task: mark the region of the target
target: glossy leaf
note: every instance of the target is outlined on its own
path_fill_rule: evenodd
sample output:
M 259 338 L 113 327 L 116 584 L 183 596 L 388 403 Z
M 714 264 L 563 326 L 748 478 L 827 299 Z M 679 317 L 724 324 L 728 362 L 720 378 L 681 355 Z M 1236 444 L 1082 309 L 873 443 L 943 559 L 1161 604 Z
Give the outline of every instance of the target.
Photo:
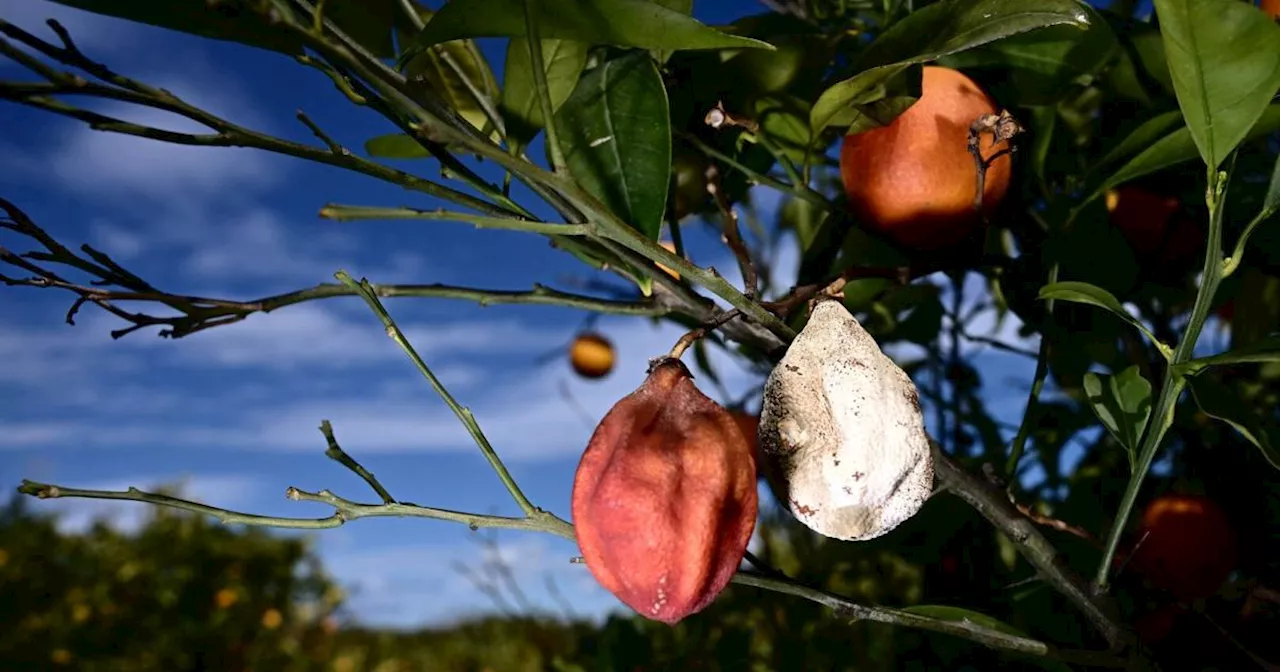
M 736 48 L 774 48 L 766 42 L 728 34 L 711 28 L 683 13 L 648 0 L 537 0 L 536 17 L 539 34 L 544 39 L 574 40 L 590 44 L 668 50 L 690 50 Z M 409 54 L 432 45 L 457 39 L 483 37 L 521 37 L 526 35 L 525 0 L 451 0 L 442 7 L 405 53 Z
M 1086 203 L 1102 195 L 1106 190 L 1118 185 L 1178 164 L 1197 158 L 1198 154 L 1195 142 L 1188 127 L 1183 127 L 1154 142 L 1146 149 L 1130 160 L 1104 181 L 1085 202 Z M 1280 129 L 1280 104 L 1269 106 L 1246 136 L 1246 140 L 1253 140 L 1267 135 Z
M 1277 449 L 1277 440 L 1280 435 L 1273 426 L 1269 426 L 1254 410 L 1225 385 L 1207 376 L 1197 376 L 1187 379 L 1197 406 L 1206 414 L 1229 425 L 1261 451 L 1264 457 L 1273 467 L 1280 469 L 1280 449 Z
M 617 216 L 652 240 L 656 240 L 660 230 L 670 181 L 672 141 L 666 91 L 660 75 L 647 52 L 635 51 L 605 62 L 584 74 L 573 92 L 556 113 L 554 120 L 571 174 L 583 188 L 606 204 Z
M 943 63 L 954 68 L 997 67 L 1005 69 L 1021 104 L 1047 104 L 1073 92 L 1072 84 L 1094 75 L 1115 55 L 1119 47 L 1115 33 L 1103 18 L 1090 8 L 1083 7 L 1090 24 L 1083 30 L 1073 25 L 1056 25 L 1012 36 L 945 58 Z
M 1238 0 L 1155 0 L 1154 4 L 1161 29 L 1168 64 L 1177 98 L 1200 156 L 1211 169 L 1217 169 L 1225 158 L 1242 141 L 1270 103 L 1280 86 L 1280 27 L 1264 13 Z
M 537 92 L 533 68 L 528 49 L 528 39 L 517 37 L 510 40 L 506 55 L 504 88 L 500 108 L 508 127 L 508 138 L 518 146 L 527 145 L 545 125 Z M 558 109 L 573 91 L 586 64 L 588 47 L 586 43 L 567 40 L 541 40 L 542 56 L 553 112 Z
M 1083 377 L 1083 387 L 1088 401 L 1096 416 L 1117 441 L 1129 451 L 1131 468 L 1134 464 L 1138 447 L 1152 411 L 1151 385 L 1141 374 L 1136 364 L 1114 375 L 1109 375 L 1090 372 Z
M 290 54 L 303 54 L 303 42 L 286 27 L 271 25 L 251 8 L 246 0 L 230 0 L 211 7 L 208 0 L 52 0 L 56 3 L 90 12 L 219 40 L 223 40 Z M 326 3 L 325 16 L 350 37 L 378 57 L 388 58 L 395 56 L 392 32 L 401 19 L 397 0 L 330 0 Z M 298 20 L 307 22 L 311 19 L 299 15 Z
M 1166 357 L 1172 355 L 1167 346 L 1159 342 L 1148 328 L 1126 310 L 1118 300 L 1107 290 L 1088 283 L 1072 281 L 1063 281 L 1044 286 L 1039 293 L 1039 298 L 1043 300 L 1054 299 L 1091 305 L 1105 309 L 1138 329 L 1148 337 L 1152 343 L 1156 345 Z
M 1155 116 L 1145 121 L 1131 132 L 1100 159 L 1090 168 L 1091 172 L 1143 151 L 1178 127 L 1185 124 L 1180 111 L 1170 111 Z
M 876 89 L 910 65 L 924 63 L 952 54 L 993 42 L 1002 38 L 1053 25 L 1071 25 L 1082 27 L 1088 25 L 1088 16 L 1076 0 L 1046 0 L 1030 3 L 1020 0 L 943 0 L 912 13 L 886 30 L 865 52 L 859 64 L 863 68 L 862 72 L 827 89 L 814 105 L 810 119 L 811 127 L 816 131 L 826 128 L 849 106 L 870 104 L 885 96 Z

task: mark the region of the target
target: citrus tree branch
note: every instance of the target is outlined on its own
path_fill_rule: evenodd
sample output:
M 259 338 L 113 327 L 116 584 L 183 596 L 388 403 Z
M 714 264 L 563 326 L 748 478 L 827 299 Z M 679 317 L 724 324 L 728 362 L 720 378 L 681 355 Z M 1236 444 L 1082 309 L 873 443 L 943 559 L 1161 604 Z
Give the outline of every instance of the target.
M 160 336 L 178 338 L 210 328 L 239 322 L 254 313 L 265 313 L 308 301 L 359 295 L 358 291 L 340 283 L 325 283 L 289 292 L 246 301 L 175 294 L 160 289 L 121 266 L 109 256 L 87 245 L 82 245 L 79 254 L 60 243 L 11 202 L 0 196 L 0 228 L 9 230 L 37 242 L 44 250 L 19 254 L 0 246 L 0 264 L 6 264 L 24 273 L 27 277 L 13 277 L 0 272 L 0 284 L 64 290 L 77 295 L 66 318 L 70 324 L 83 304 L 91 303 L 133 325 L 111 333 L 117 338 L 142 328 L 153 326 L 163 327 Z M 438 298 L 473 301 L 481 305 L 516 304 L 559 306 L 601 313 L 646 316 L 665 316 L 674 310 L 653 300 L 623 301 L 570 293 L 535 284 L 530 291 L 489 290 L 437 284 L 370 285 L 379 298 Z M 178 314 L 161 316 L 125 309 L 122 304 L 148 303 L 166 307 Z M 51 263 L 92 276 L 88 284 L 71 281 L 50 268 Z
M 1036 570 L 1040 577 L 1071 602 L 1115 650 L 1132 643 L 1132 639 L 1116 620 L 1117 609 L 1105 595 L 1094 591 L 1087 580 L 1069 568 L 1061 559 L 1056 548 L 1049 542 L 1030 519 L 1019 511 L 1004 489 L 995 484 L 987 482 L 967 471 L 941 449 L 937 443 L 931 441 L 937 480 L 942 489 L 952 493 L 966 502 L 1011 540 L 1023 556 Z

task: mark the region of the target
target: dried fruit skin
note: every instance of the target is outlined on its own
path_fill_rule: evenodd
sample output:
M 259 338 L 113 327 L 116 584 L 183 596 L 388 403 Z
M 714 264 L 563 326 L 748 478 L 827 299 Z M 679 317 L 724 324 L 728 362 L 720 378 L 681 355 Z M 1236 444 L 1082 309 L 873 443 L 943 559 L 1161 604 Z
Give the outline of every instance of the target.
M 573 521 L 585 563 L 599 583 L 635 611 L 652 620 L 674 623 L 708 606 L 728 583 L 740 563 L 756 523 L 757 505 L 755 457 L 732 414 L 697 390 L 686 367 L 674 358 L 655 362 L 645 382 L 611 409 L 596 429 L 577 469 L 572 498 Z
M 760 467 L 775 494 L 803 524 L 825 536 L 845 540 L 865 540 L 883 535 L 916 513 L 934 489 L 932 457 L 914 384 L 838 301 L 824 300 L 815 305 L 809 321 L 768 378 L 760 421 Z

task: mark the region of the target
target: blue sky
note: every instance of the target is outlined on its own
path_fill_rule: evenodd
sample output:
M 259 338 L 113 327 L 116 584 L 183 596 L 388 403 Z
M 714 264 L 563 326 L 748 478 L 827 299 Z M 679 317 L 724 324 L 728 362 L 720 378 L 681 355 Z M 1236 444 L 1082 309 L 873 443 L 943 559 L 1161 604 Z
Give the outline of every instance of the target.
M 334 299 L 299 305 L 175 341 L 144 331 L 114 342 L 107 332 L 124 325 L 93 307 L 82 310 L 74 328 L 62 323 L 71 296 L 48 290 L 0 288 L 0 481 L 5 490 L 28 478 L 78 487 L 118 489 L 184 481 L 186 495 L 217 506 L 277 515 L 326 515 L 324 507 L 285 501 L 284 488 L 327 489 L 361 500 L 371 496 L 361 481 L 324 456 L 319 420 L 332 420 L 339 440 L 399 498 L 444 508 L 510 514 L 518 512 L 468 436 L 358 299 Z M 532 234 L 475 230 L 450 223 L 334 223 L 315 216 L 325 202 L 432 207 L 444 205 L 361 176 L 251 150 L 189 148 L 94 132 L 79 123 L 0 103 L 0 191 L 70 247 L 89 242 L 164 289 L 246 299 L 329 281 L 338 268 L 377 282 L 434 282 L 500 289 L 526 289 L 538 281 L 570 289 L 588 270 Z M 578 379 L 562 357 L 540 366 L 535 359 L 570 340 L 586 314 L 549 307 L 480 307 L 457 300 L 391 300 L 387 306 L 459 402 L 468 405 L 532 501 L 565 517 L 577 458 L 603 412 L 642 381 L 647 358 L 669 349 L 682 330 L 643 319 L 602 317 L 596 325 L 616 343 L 619 359 L 614 374 L 598 382 Z M 247 126 L 300 141 L 315 141 L 292 115 L 301 107 L 338 140 L 356 150 L 367 137 L 393 131 L 389 123 L 346 102 L 322 76 L 278 55 L 76 12 L 43 1 L 5 4 L 4 18 L 45 36 L 44 17 L 59 17 L 90 56 Z M 476 566 L 484 555 L 468 529 L 441 521 L 363 520 L 314 535 L 317 547 L 335 578 L 352 587 L 351 612 L 362 622 L 403 626 L 430 624 L 492 610 L 493 605 L 452 567 L 457 561 Z M 571 557 L 573 545 L 548 536 L 510 532 L 496 537 L 536 609 L 556 608 L 544 585 L 549 577 L 581 616 L 620 608 Z M 1033 363 L 967 343 L 991 390 L 992 409 L 1007 423 L 1019 419 Z M 142 505 L 60 500 L 37 506 L 63 512 L 67 529 L 81 529 L 94 515 L 107 515 L 123 528 L 138 523 Z M 737 267 L 710 228 L 685 224 L 691 255 L 738 283 Z M 752 3 L 698 1 L 694 15 L 710 24 L 763 10 Z M 129 119 L 185 131 L 192 125 L 159 113 L 111 104 L 94 107 Z M 725 385 L 736 395 L 758 381 L 739 366 L 720 357 Z M 776 260 L 782 281 L 794 275 L 796 252 L 789 240 Z M 504 44 L 489 39 L 481 44 L 500 81 Z M 757 202 L 767 216 L 777 199 L 763 192 Z M 999 334 L 1013 342 L 1017 324 L 1005 324 Z M 3 244 L 24 251 L 27 243 L 3 237 Z M 17 67 L 4 63 L 0 75 L 17 77 Z M 430 164 L 412 166 L 434 177 Z

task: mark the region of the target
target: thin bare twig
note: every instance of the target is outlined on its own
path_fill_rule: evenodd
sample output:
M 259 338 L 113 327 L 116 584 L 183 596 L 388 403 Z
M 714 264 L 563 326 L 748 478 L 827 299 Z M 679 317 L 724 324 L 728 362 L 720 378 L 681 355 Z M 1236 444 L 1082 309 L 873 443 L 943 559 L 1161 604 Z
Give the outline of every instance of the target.
M 743 293 L 748 299 L 755 300 L 758 294 L 758 280 L 756 270 L 751 258 L 751 254 L 741 236 L 737 214 L 724 193 L 719 171 L 714 164 L 709 164 L 706 171 L 707 190 L 714 198 L 721 212 L 723 221 L 723 239 L 735 255 L 743 278 Z
M 680 359 L 686 350 L 696 341 L 711 331 L 727 323 L 735 318 L 740 317 L 741 313 L 736 308 L 725 311 L 709 322 L 682 335 L 670 351 L 668 357 Z

